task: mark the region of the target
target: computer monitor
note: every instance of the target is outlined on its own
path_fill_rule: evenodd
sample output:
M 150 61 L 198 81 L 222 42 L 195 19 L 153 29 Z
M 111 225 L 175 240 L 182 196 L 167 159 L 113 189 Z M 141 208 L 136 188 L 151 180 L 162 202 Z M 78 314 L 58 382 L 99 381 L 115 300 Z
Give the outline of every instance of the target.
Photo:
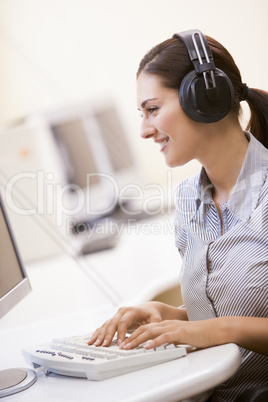
M 0 256 L 1 254 L 0 263 L 0 319 L 7 313 L 27 295 L 31 290 L 30 282 L 24 269 L 14 238 L 9 222 L 1 196 L 0 197 Z
M 125 202 L 128 196 L 137 196 L 137 191 L 135 187 L 139 183 L 139 179 L 130 146 L 115 106 L 110 101 L 101 105 L 97 104 L 84 103 L 69 107 L 65 107 L 42 114 L 42 118 L 50 133 L 61 162 L 62 175 L 65 185 L 63 205 L 67 207 L 75 221 L 81 222 L 109 215 L 117 208 L 122 194 Z
M 126 134 L 121 120 L 114 105 L 110 104 L 101 107 L 97 107 L 93 110 L 93 114 L 97 122 L 106 145 L 108 154 L 112 167 L 114 173 L 117 178 L 119 175 L 123 175 L 126 177 L 128 173 L 134 169 L 135 171 L 135 176 L 137 179 L 137 174 L 133 156 L 131 150 L 131 148 L 128 142 Z
M 0 318 L 1 318 L 20 302 L 31 290 L 30 282 L 24 269 L 9 222 L 1 196 L 0 197 L 0 275 Z M 35 371 L 27 368 L 9 368 L 11 369 L 0 370 L 0 398 L 22 391 L 34 384 L 37 378 Z
M 134 158 L 131 147 L 128 140 L 127 135 L 115 106 L 107 103 L 106 105 L 97 107 L 94 108 L 93 114 L 99 127 L 106 146 L 110 163 L 112 167 L 114 180 L 115 180 L 118 193 L 118 202 L 123 208 L 127 210 L 126 204 L 133 203 L 131 208 L 135 213 L 135 207 L 137 214 L 142 205 L 132 201 L 138 198 L 142 184 Z
M 62 183 L 64 189 L 62 202 L 63 208 L 75 221 L 81 221 L 109 214 L 115 207 L 117 203 L 117 192 L 116 184 L 114 180 L 113 169 L 109 156 L 108 151 L 99 126 L 93 114 L 90 104 L 84 104 L 71 107 L 63 107 L 60 109 L 44 113 L 40 117 L 47 128 L 49 134 L 53 140 L 55 148 L 61 162 L 61 173 L 64 183 Z

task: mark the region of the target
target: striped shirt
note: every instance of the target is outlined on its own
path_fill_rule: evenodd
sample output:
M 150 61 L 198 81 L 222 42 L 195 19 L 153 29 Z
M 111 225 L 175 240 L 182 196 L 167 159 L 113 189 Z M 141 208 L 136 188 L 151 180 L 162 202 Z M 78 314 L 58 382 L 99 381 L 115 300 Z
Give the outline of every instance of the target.
M 249 133 L 244 133 L 249 141 L 247 153 L 240 173 L 232 193 L 228 201 L 220 205 L 224 230 L 222 235 L 222 225 L 220 217 L 212 197 L 212 185 L 203 167 L 199 175 L 186 180 L 179 185 L 177 193 L 175 230 L 176 240 L 176 245 L 183 258 L 181 276 L 182 297 L 190 320 L 200 320 L 223 316 L 239 316 L 268 317 L 268 150 Z M 243 390 L 256 386 L 268 383 L 268 356 L 240 348 L 242 360 L 240 368 L 232 378 L 217 388 L 214 393 L 220 401 L 233 402 Z

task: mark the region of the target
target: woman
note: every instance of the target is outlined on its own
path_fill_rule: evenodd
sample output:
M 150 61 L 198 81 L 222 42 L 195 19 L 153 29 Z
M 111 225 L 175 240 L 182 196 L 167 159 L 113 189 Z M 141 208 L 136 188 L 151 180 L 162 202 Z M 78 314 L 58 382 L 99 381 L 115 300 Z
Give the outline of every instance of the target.
M 149 302 L 137 307 L 122 308 L 100 328 L 95 331 L 90 344 L 109 346 L 116 330 L 120 347 L 126 349 L 135 347 L 146 341 L 145 348 L 154 348 L 164 343 L 187 344 L 202 348 L 233 342 L 240 346 L 242 358 L 241 367 L 233 377 L 214 391 L 212 400 L 233 401 L 246 389 L 268 383 L 268 194 L 268 93 L 248 87 L 242 83 L 240 73 L 231 56 L 223 46 L 210 37 L 204 38 L 199 31 L 187 31 L 163 42 L 148 52 L 140 64 L 137 75 L 137 91 L 138 107 L 142 112 L 141 136 L 146 139 L 152 139 L 158 144 L 168 166 L 172 167 L 181 166 L 195 158 L 203 165 L 200 174 L 181 183 L 177 193 L 176 226 L 176 245 L 183 259 L 181 284 L 184 306 L 177 308 L 157 302 Z M 250 107 L 251 114 L 246 133 L 239 124 L 240 104 L 245 99 Z M 192 70 L 199 83 L 186 85 L 186 96 L 191 97 L 189 107 L 182 91 L 185 78 Z M 219 94 L 221 82 L 218 74 L 228 86 Z M 126 330 L 136 328 L 129 338 L 125 339 Z M 227 99 L 223 112 L 222 99 Z M 212 68 L 203 74 L 205 68 Z M 194 52 L 194 60 L 189 59 Z M 213 110 L 218 103 L 219 109 Z

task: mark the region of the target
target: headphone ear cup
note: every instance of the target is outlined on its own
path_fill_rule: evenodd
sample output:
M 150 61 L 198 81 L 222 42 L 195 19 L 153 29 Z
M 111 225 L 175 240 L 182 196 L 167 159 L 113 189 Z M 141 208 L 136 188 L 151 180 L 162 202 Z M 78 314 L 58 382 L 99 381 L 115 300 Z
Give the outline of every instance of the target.
M 192 119 L 198 122 L 207 123 L 217 122 L 227 115 L 232 108 L 234 101 L 234 91 L 233 86 L 228 76 L 221 70 L 215 68 L 214 73 L 216 83 L 217 93 L 215 99 L 209 99 L 205 85 L 204 79 L 202 75 L 198 76 L 194 70 L 187 74 L 182 81 L 179 91 L 179 98 L 181 106 L 185 113 Z
M 194 101 L 193 96 L 191 93 L 191 87 L 192 85 L 196 80 L 198 78 L 194 69 L 193 71 L 189 72 L 183 79 L 180 86 L 179 91 L 179 99 L 181 106 L 183 110 L 188 116 L 194 120 L 196 120 L 196 113 L 194 108 L 193 107 Z

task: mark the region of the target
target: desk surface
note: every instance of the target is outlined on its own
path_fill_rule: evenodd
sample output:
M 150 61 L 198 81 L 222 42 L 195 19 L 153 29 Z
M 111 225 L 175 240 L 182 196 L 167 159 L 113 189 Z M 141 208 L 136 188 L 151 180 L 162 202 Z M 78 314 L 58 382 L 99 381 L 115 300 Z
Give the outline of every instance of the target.
M 20 304 L 0 320 L 0 370 L 15 367 L 27 367 L 20 350 L 28 346 L 49 341 L 53 338 L 91 332 L 113 314 L 120 305 L 136 304 L 149 299 L 156 293 L 179 281 L 180 258 L 174 246 L 174 241 L 169 222 L 162 218 L 161 225 L 144 227 L 129 233 L 124 233 L 116 248 L 84 257 L 79 264 L 68 257 L 62 256 L 32 264 L 26 267 L 33 290 Z M 192 352 L 181 359 L 122 376 L 99 382 L 53 375 L 46 376 L 39 371 L 37 382 L 30 388 L 16 395 L 7 397 L 9 401 L 56 401 L 72 402 L 77 400 L 81 402 L 87 401 L 110 402 L 174 401 L 184 399 L 214 387 L 228 378 L 235 372 L 241 362 L 238 346 L 230 344 L 210 349 Z
M 132 373 L 98 382 L 83 379 L 66 377 L 53 374 L 46 376 L 42 371 L 38 373 L 38 381 L 28 389 L 18 394 L 7 397 L 9 401 L 42 402 L 53 401 L 72 402 L 76 401 L 83 402 L 93 401 L 104 402 L 163 402 L 184 400 L 214 387 L 229 378 L 237 369 L 240 363 L 240 355 L 238 347 L 233 344 L 225 345 L 189 353 L 186 357 Z M 0 343 L 6 347 L 1 352 L 0 369 L 12 367 L 26 367 L 20 348 L 39 343 L 45 342 L 53 337 L 85 333 L 89 327 L 89 322 L 98 325 L 111 314 L 112 310 L 108 308 L 93 311 L 46 322 L 42 324 L 25 326 L 18 329 L 14 328 L 0 332 Z

